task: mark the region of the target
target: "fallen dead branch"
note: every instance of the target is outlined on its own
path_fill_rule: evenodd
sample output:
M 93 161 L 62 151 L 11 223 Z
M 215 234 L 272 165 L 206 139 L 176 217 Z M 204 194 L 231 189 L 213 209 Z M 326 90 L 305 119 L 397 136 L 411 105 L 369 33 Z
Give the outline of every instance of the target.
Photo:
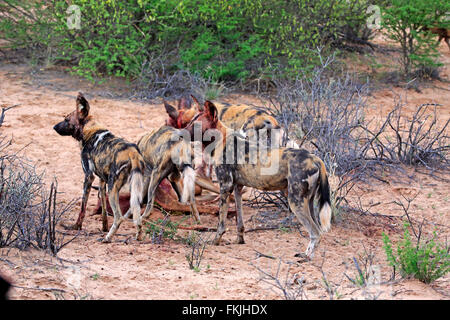
M 31 287 L 27 287 L 11 284 L 11 287 L 18 288 L 26 290 L 36 290 L 41 291 L 52 292 L 65 293 L 66 291 L 62 289 L 56 288 L 47 288 Z

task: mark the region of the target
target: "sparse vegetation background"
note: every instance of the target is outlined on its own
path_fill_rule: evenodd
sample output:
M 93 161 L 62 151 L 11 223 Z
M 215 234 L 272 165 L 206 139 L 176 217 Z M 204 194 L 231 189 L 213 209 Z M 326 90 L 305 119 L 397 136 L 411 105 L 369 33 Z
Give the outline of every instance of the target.
M 67 263 L 95 285 L 84 289 L 96 290 L 103 285 L 113 295 L 118 287 L 135 299 L 132 286 L 156 284 L 138 289 L 154 298 L 173 296 L 187 298 L 237 297 L 300 299 L 318 298 L 329 299 L 354 298 L 357 291 L 365 299 L 377 299 L 381 294 L 375 285 L 393 285 L 405 279 L 419 279 L 420 290 L 448 287 L 449 271 L 448 218 L 449 162 L 448 59 L 431 28 L 449 29 L 450 2 L 442 0 L 141 0 L 124 1 L 66 0 L 0 0 L 0 61 L 14 61 L 0 77 L 13 86 L 0 102 L 3 108 L 0 117 L 0 250 L 0 262 L 26 274 L 10 252 L 49 251 L 58 268 Z M 78 149 L 70 149 L 49 129 L 73 102 L 72 91 L 79 91 L 83 83 L 89 88 L 95 110 L 114 131 L 132 141 L 148 130 L 164 124 L 166 114 L 160 103 L 162 97 L 170 102 L 192 93 L 201 100 L 257 105 L 272 113 L 285 131 L 284 144 L 290 139 L 323 159 L 329 176 L 332 197 L 333 227 L 321 243 L 317 259 L 302 264 L 289 255 L 304 245 L 305 230 L 289 211 L 284 193 L 253 190 L 244 210 L 247 243 L 241 247 L 230 242 L 218 247 L 209 246 L 217 222 L 216 215 L 205 216 L 205 225 L 192 226 L 183 213 L 156 208 L 163 214 L 146 222 L 144 244 L 132 241 L 126 225 L 109 248 L 94 241 L 100 236 L 99 219 L 88 212 L 87 219 L 92 221 L 81 231 L 60 230 L 59 224 L 78 214 L 82 181 Z M 59 96 L 50 90 L 43 93 L 27 86 L 26 95 L 16 94 L 17 81 L 13 76 L 23 63 L 32 70 L 30 84 L 42 73 L 63 70 L 64 76 L 56 81 Z M 91 292 L 72 291 L 71 283 L 57 288 L 23 287 L 53 293 L 57 299 L 70 291 L 76 297 L 91 297 Z M 79 7 L 80 29 L 68 29 L 68 18 L 77 11 L 66 11 L 71 4 Z M 60 173 L 50 186 L 44 183 L 44 170 Z M 26 127 L 33 145 L 23 133 L 18 140 L 9 138 Z M 231 212 L 227 237 L 234 237 L 234 218 Z M 414 290 L 392 289 L 390 298 Z M 30 149 L 34 162 L 17 152 Z M 126 288 L 117 285 L 121 276 L 130 281 Z M 15 114 L 16 103 L 31 109 Z M 1 127 L 7 111 L 12 121 Z M 106 82 L 109 91 L 96 94 Z M 49 128 L 35 136 L 33 129 Z M 33 270 L 33 274 L 46 274 L 46 270 Z M 90 205 L 98 200 L 92 191 Z M 195 290 L 207 292 L 204 297 Z M 95 291 L 92 296 L 104 298 Z
M 369 15 L 368 6 L 385 1 L 346 0 L 328 1 L 324 0 L 292 1 L 252 1 L 240 0 L 224 1 L 208 0 L 196 1 L 188 0 L 182 1 L 174 0 L 100 1 L 80 0 L 69 3 L 79 6 L 81 15 L 80 29 L 68 29 L 67 20 L 71 13 L 66 12 L 69 4 L 65 1 L 36 1 L 2 0 L 0 4 L 0 35 L 8 41 L 8 46 L 26 50 L 32 58 L 54 64 L 67 64 L 78 74 L 91 79 L 95 76 L 106 76 L 111 75 L 125 77 L 131 80 L 149 76 L 147 72 L 174 74 L 180 70 L 187 70 L 204 78 L 216 81 L 246 84 L 254 79 L 269 79 L 277 72 L 289 78 L 300 70 L 310 70 L 319 62 L 314 50 L 318 47 L 325 47 L 328 53 L 344 47 L 346 42 L 366 42 L 371 34 L 365 23 Z

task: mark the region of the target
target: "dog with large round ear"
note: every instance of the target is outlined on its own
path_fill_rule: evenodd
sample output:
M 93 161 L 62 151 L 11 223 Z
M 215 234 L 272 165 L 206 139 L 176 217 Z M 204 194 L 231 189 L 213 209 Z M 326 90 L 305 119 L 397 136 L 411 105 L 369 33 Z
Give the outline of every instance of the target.
M 169 117 L 166 121 L 166 125 L 179 129 L 184 128 L 191 120 L 195 116 L 196 112 L 195 108 L 191 108 L 191 105 L 187 98 L 183 97 L 178 100 L 178 109 L 168 103 L 167 101 L 163 100 L 164 106 L 167 113 Z
M 203 106 L 203 111 L 198 113 L 185 128 L 192 138 L 196 136 L 194 133 L 194 127 L 200 127 L 202 135 L 208 130 L 211 129 L 216 129 L 219 124 L 218 113 L 217 107 L 210 101 L 206 100 Z
M 200 104 L 200 102 L 194 97 L 196 96 L 191 95 L 191 97 L 194 103 L 195 109 L 199 110 L 197 111 L 199 112 L 203 112 L 204 110 L 204 106 Z
M 218 111 L 216 106 L 211 102 L 207 100 L 206 100 L 204 104 L 204 109 L 207 116 L 211 122 L 211 123 L 214 127 L 217 126 L 218 118 Z
M 187 110 L 191 108 L 191 102 L 185 97 L 181 97 L 178 101 L 178 110 Z
M 84 96 L 81 92 L 79 92 L 76 101 L 76 109 L 67 115 L 65 116 L 64 120 L 58 123 L 54 126 L 54 130 L 59 134 L 63 136 L 73 136 L 76 140 L 80 140 L 82 137 L 82 128 L 85 123 L 89 115 L 90 107 L 88 102 Z
M 85 119 L 89 114 L 90 106 L 88 102 L 84 96 L 81 92 L 79 92 L 76 101 L 76 106 L 78 114 L 80 119 Z
M 176 128 L 177 126 L 179 115 L 179 113 L 177 109 L 171 105 L 165 100 L 163 100 L 164 106 L 166 111 L 169 116 L 169 119 L 166 120 L 166 125 L 171 126 Z

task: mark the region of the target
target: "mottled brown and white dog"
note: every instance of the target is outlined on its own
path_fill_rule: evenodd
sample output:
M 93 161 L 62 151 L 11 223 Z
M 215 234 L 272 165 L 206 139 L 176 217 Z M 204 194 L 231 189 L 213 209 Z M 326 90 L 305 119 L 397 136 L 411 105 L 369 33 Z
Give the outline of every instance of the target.
M 200 223 L 200 216 L 195 201 L 195 172 L 192 166 L 193 153 L 190 140 L 186 139 L 182 139 L 179 130 L 169 126 L 163 126 L 158 129 L 153 130 L 139 139 L 138 143 L 138 147 L 148 167 L 152 173 L 144 178 L 144 191 L 147 190 L 147 196 L 148 202 L 144 213 L 142 219 L 146 218 L 151 213 L 155 196 L 156 189 L 165 178 L 168 178 L 181 203 L 185 203 L 189 200 L 191 207 L 191 211 L 198 223 Z M 181 181 L 183 186 L 181 190 L 180 186 Z
M 219 120 L 218 111 L 213 103 L 206 101 L 204 105 L 204 112 L 197 115 L 185 128 L 193 138 L 195 127 L 200 125 L 203 134 L 211 130 L 217 130 L 220 134 L 214 136 L 223 141 L 213 141 L 217 144 L 212 148 L 208 148 L 212 140 L 203 138 L 204 150 L 212 149 L 212 157 L 220 187 L 219 222 L 214 244 L 219 244 L 222 236 L 225 232 L 225 226 L 229 196 L 234 190 L 237 215 L 237 243 L 244 243 L 244 225 L 242 215 L 241 193 L 242 187 L 247 186 L 262 190 L 280 190 L 286 192 L 290 210 L 294 213 L 300 223 L 304 225 L 310 236 L 310 242 L 304 254 L 305 258 L 312 258 L 320 239 L 321 233 L 329 231 L 331 224 L 331 215 L 330 192 L 326 169 L 322 160 L 304 149 L 284 148 L 275 148 L 267 150 L 264 159 L 260 156 L 253 159 L 251 141 L 244 140 L 234 131 L 229 129 Z M 276 170 L 267 170 L 267 159 L 276 164 Z M 314 212 L 314 198 L 318 198 L 319 208 L 318 212 Z M 230 162 L 229 154 L 235 155 Z
M 269 114 L 267 110 L 259 107 L 240 104 L 228 104 L 214 103 L 218 111 L 218 118 L 224 125 L 234 130 L 244 132 L 253 129 L 256 131 L 260 129 L 280 129 L 280 126 L 276 118 Z M 183 97 L 178 102 L 178 108 L 176 108 L 164 100 L 164 104 L 166 111 L 169 117 L 166 121 L 166 125 L 180 129 L 185 128 L 198 113 L 205 111 L 203 106 L 192 94 L 191 96 L 194 106 L 190 104 L 187 98 Z
M 86 206 L 94 177 L 94 173 L 100 180 L 100 192 L 102 204 L 102 211 L 103 231 L 108 231 L 108 227 L 106 207 L 106 187 L 108 187 L 108 194 L 109 202 L 114 214 L 114 223 L 102 242 L 110 242 L 112 237 L 125 219 L 122 215 L 119 203 L 119 191 L 128 181 L 130 185 L 130 208 L 136 228 L 136 239 L 141 240 L 142 236 L 142 220 L 140 214 L 140 206 L 142 201 L 143 187 L 143 177 L 145 166 L 144 160 L 136 144 L 130 143 L 121 138 L 114 136 L 108 129 L 96 122 L 93 116 L 89 114 L 90 106 L 83 94 L 79 93 L 76 99 L 76 109 L 65 117 L 64 120 L 54 126 L 54 131 L 63 136 L 71 136 L 78 141 L 81 151 L 81 163 L 85 175 L 81 208 L 78 218 L 72 229 L 81 229 L 86 210 Z
M 252 133 L 262 129 L 267 129 L 270 139 L 271 129 L 275 134 L 278 130 L 279 135 L 274 137 L 281 142 L 281 136 L 280 127 L 277 120 L 266 110 L 259 107 L 240 104 L 226 104 L 216 103 L 215 106 L 217 107 L 219 120 L 226 126 L 236 131 Z M 178 100 L 178 104 L 177 109 L 166 101 L 164 101 L 165 109 L 169 117 L 166 121 L 166 125 L 180 129 L 184 128 L 194 119 L 196 115 L 204 111 L 203 106 L 192 94 L 193 106 L 190 102 L 188 98 L 184 97 Z M 217 193 L 221 192 L 212 181 L 210 177 L 211 172 L 210 167 L 203 163 L 200 167 L 196 169 L 197 173 L 196 184 L 202 188 Z

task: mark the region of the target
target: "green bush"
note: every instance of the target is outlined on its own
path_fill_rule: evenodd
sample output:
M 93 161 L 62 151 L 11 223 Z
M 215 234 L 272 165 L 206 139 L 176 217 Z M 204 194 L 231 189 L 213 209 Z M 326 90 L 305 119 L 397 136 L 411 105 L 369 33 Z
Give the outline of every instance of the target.
M 394 253 L 391 241 L 387 235 L 383 233 L 384 248 L 389 264 L 393 267 L 400 270 L 402 276 L 413 276 L 421 281 L 425 283 L 430 283 L 443 276 L 450 271 L 449 249 L 448 245 L 444 245 L 436 242 L 436 233 L 434 233 L 432 238 L 427 240 L 419 240 L 414 244 L 408 229 L 409 225 L 405 222 L 403 237 L 397 246 L 397 253 Z
M 389 5 L 382 9 L 382 26 L 385 33 L 389 38 L 400 44 L 402 52 L 401 63 L 404 75 L 409 76 L 414 68 L 434 68 L 441 65 L 437 60 L 438 55 L 437 48 L 436 36 L 428 32 L 424 32 L 424 27 L 437 27 L 450 28 L 450 21 L 446 17 L 450 9 L 450 2 L 446 0 L 392 0 Z
M 75 72 L 87 78 L 110 75 L 133 79 L 141 76 L 150 61 L 159 56 L 160 66 L 150 65 L 157 72 L 162 73 L 188 70 L 214 82 L 229 82 L 242 81 L 276 73 L 284 76 L 295 77 L 299 71 L 312 70 L 318 62 L 316 47 L 325 47 L 324 52 L 334 50 L 334 45 L 340 38 L 342 33 L 348 34 L 348 30 L 357 35 L 361 32 L 367 17 L 366 9 L 369 4 L 367 0 L 296 0 L 292 1 L 258 0 L 143 0 L 121 1 L 73 0 L 71 4 L 79 6 L 81 14 L 81 29 L 69 29 L 66 24 L 68 3 L 62 0 L 46 1 L 0 0 L 0 36 L 9 41 L 12 48 L 29 48 L 31 53 L 45 53 L 47 60 L 57 63 L 63 62 L 71 64 Z

